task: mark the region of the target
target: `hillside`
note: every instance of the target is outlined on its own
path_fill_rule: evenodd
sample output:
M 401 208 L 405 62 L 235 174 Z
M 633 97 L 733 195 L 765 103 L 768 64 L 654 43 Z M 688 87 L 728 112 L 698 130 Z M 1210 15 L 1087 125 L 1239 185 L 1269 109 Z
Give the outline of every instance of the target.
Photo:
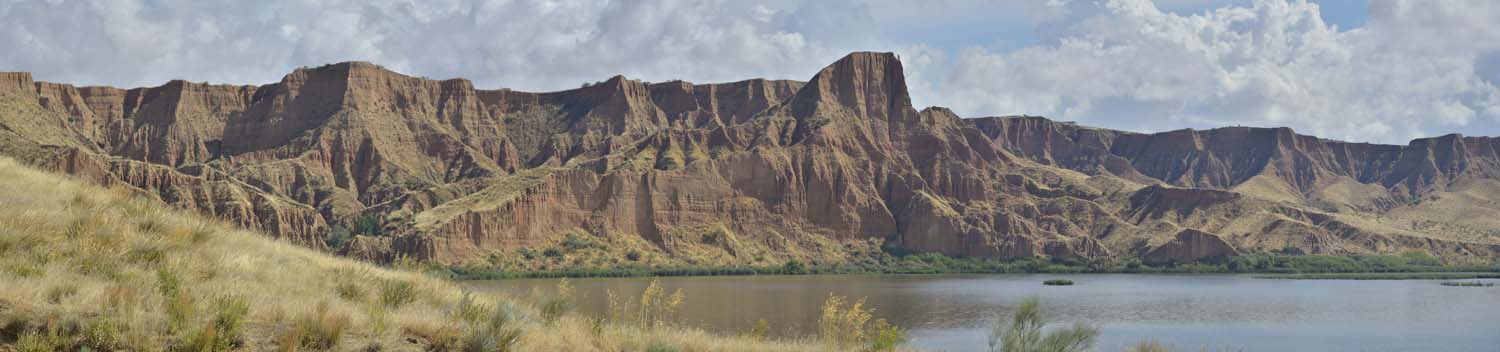
M 664 327 L 646 329 L 623 323 L 594 323 L 584 317 L 567 315 L 551 324 L 530 303 L 503 297 L 465 293 L 455 284 L 414 273 L 389 270 L 366 263 L 334 257 L 165 207 L 124 187 L 104 189 L 24 167 L 6 157 L 0 160 L 0 206 L 0 351 L 101 350 L 173 351 L 272 350 L 408 351 L 467 350 L 476 342 L 508 335 L 519 336 L 511 350 L 644 350 L 653 345 L 662 350 L 704 351 L 816 350 L 814 343 L 765 342 L 745 337 L 718 337 L 700 331 Z
M 381 263 L 404 257 L 446 264 L 480 264 L 515 270 L 632 265 L 776 265 L 791 259 L 839 263 L 875 249 L 1000 259 L 1041 256 L 1081 258 L 1132 257 L 1163 264 L 1210 260 L 1243 253 L 1344 254 L 1425 251 L 1456 261 L 1491 260 L 1500 250 L 1500 220 L 1487 215 L 1500 210 L 1500 159 L 1494 138 L 1451 136 L 1415 140 L 1406 146 L 1348 143 L 1295 134 L 1290 130 L 1240 127 L 1142 134 L 1086 127 L 1034 117 L 961 118 L 945 108 L 913 108 L 900 61 L 893 53 L 850 53 L 804 81 L 754 79 L 731 83 L 643 82 L 618 76 L 573 90 L 541 93 L 477 89 L 466 79 L 434 80 L 403 75 L 370 63 L 350 62 L 296 70 L 272 85 L 234 86 L 175 81 L 153 88 L 82 87 L 35 81 L 26 73 L 0 74 L 0 152 L 41 167 L 143 192 L 178 207 L 195 210 L 310 247 Z

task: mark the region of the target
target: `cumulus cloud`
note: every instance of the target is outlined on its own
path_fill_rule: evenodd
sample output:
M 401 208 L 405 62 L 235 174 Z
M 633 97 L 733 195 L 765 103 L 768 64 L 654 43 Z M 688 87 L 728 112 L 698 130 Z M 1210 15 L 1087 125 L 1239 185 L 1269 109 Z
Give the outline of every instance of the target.
M 560 0 L 317 0 L 0 0 L 0 70 L 33 71 L 39 79 L 84 84 L 148 86 L 179 78 L 235 83 L 272 83 L 294 68 L 350 60 L 372 61 L 405 73 L 436 78 L 465 77 L 482 87 L 550 90 L 570 88 L 618 74 L 655 81 L 679 78 L 700 82 L 730 81 L 754 77 L 802 79 L 851 50 L 895 51 L 902 55 L 916 104 L 949 106 L 964 115 L 1034 114 L 1139 132 L 1230 125 L 1291 126 L 1304 133 L 1349 140 L 1404 143 L 1406 139 L 1443 133 L 1500 134 L 1500 25 L 1500 2 L 1399 0 L 1372 2 L 1363 27 L 1348 30 L 1324 23 L 1318 5 L 1298 0 L 1043 0 L 1007 2 L 936 0 L 914 9 L 909 2 L 874 0 L 788 1 Z
M 157 84 L 175 78 L 240 83 L 272 82 L 293 68 L 349 60 L 372 61 L 403 72 L 440 78 L 466 77 L 483 86 L 545 90 L 569 88 L 617 74 L 656 80 L 679 78 L 722 82 L 753 77 L 804 78 L 848 51 L 881 47 L 866 9 L 854 2 L 814 2 L 798 5 L 736 1 L 648 0 L 644 1 L 442 0 L 416 2 L 396 0 L 356 1 L 247 1 L 141 0 L 50 1 L 0 0 L 0 16 L 7 30 L 0 32 L 0 45 L 13 49 L 0 55 L 5 70 L 34 70 L 40 78 L 59 81 L 133 86 Z
M 1455 131 L 1497 132 L 1490 128 L 1500 116 L 1500 94 L 1493 77 L 1476 70 L 1488 68 L 1500 41 L 1500 6 L 1488 1 L 1394 1 L 1373 3 L 1366 27 L 1341 32 L 1321 20 L 1318 5 L 1299 1 L 1259 0 L 1245 6 L 1230 6 L 1195 15 L 1173 14 L 1142 0 L 1059 3 L 1064 16 L 1039 28 L 1039 44 L 1004 54 L 977 48 L 966 49 L 954 59 L 953 70 L 938 86 L 958 111 L 973 114 L 1030 113 L 1118 128 L 1147 131 L 1231 125 L 1290 126 L 1302 132 L 1339 139 L 1402 143 L 1411 138 Z

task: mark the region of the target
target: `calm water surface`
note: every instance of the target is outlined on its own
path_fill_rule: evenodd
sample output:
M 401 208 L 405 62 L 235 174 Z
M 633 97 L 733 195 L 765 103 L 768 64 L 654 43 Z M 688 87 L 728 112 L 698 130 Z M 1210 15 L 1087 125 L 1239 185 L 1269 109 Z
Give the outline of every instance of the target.
M 775 335 L 798 336 L 815 330 L 821 304 L 829 294 L 867 298 L 867 304 L 876 309 L 876 317 L 886 318 L 910 330 L 911 345 L 929 350 L 970 351 L 984 349 L 991 323 L 1009 313 L 1027 296 L 1040 296 L 1043 311 L 1054 327 L 1080 320 L 1101 328 L 1099 351 L 1118 351 L 1148 337 L 1184 350 L 1305 351 L 1500 351 L 1500 287 L 1443 287 L 1433 280 L 1350 281 L 1336 280 L 1265 280 L 1243 275 L 1170 275 L 1094 274 L 1090 275 L 936 275 L 699 277 L 660 278 L 669 292 L 680 287 L 687 296 L 679 319 L 689 325 L 720 332 L 746 332 L 760 319 L 768 320 Z M 651 278 L 571 279 L 579 296 L 579 309 L 592 315 L 605 311 L 605 289 L 637 297 Z M 473 289 L 525 297 L 551 291 L 558 280 L 528 280 L 474 281 L 465 283 Z M 1054 278 L 1071 279 L 1078 284 L 1066 287 L 1042 286 L 1041 281 Z

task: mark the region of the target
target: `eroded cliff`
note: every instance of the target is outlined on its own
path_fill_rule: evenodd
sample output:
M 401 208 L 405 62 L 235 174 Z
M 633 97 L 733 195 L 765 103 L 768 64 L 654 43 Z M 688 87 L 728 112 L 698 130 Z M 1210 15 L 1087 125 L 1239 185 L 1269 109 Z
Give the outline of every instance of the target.
M 0 73 L 0 152 L 267 231 L 309 246 L 379 261 L 407 256 L 445 263 L 484 262 L 509 267 L 609 266 L 632 261 L 648 264 L 770 264 L 793 258 L 835 262 L 867 250 L 894 250 L 1005 258 L 1047 255 L 1063 257 L 1137 256 L 1155 262 L 1208 260 L 1254 252 L 1359 253 L 1420 249 L 1451 256 L 1494 256 L 1500 249 L 1499 220 L 1443 217 L 1448 211 L 1497 212 L 1486 200 L 1500 196 L 1500 160 L 1494 138 L 1443 136 L 1396 146 L 1340 142 L 1294 134 L 1290 129 L 1228 128 L 1141 134 L 1086 127 L 1034 117 L 961 118 L 945 108 L 913 108 L 900 61 L 890 53 L 853 53 L 802 81 L 750 80 L 721 84 L 646 83 L 618 76 L 578 89 L 545 93 L 476 89 L 467 79 L 433 80 L 402 75 L 370 63 L 352 62 L 296 70 L 278 82 L 260 86 L 209 85 L 176 80 L 155 88 L 120 89 L 35 82 L 28 73 Z M 550 261 L 533 258 L 546 247 L 592 254 Z

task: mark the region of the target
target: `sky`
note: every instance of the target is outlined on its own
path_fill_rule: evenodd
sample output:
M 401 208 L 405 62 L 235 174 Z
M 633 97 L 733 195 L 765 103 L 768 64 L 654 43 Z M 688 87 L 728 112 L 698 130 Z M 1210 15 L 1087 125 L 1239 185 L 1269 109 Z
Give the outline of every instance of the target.
M 1402 144 L 1413 138 L 1449 134 L 1500 136 L 1500 1 L 1480 0 L 1023 0 L 1008 1 L 786 0 L 578 0 L 347 0 L 0 0 L 0 71 L 30 71 L 39 80 L 87 85 L 156 86 L 172 79 L 240 84 L 274 83 L 294 69 L 350 60 L 371 61 L 402 73 L 439 79 L 466 77 L 482 89 L 564 90 L 619 74 L 649 81 L 725 82 L 751 78 L 804 79 L 851 51 L 891 51 L 901 56 L 914 102 L 919 106 L 945 106 L 967 117 L 1028 114 L 1116 129 L 1145 132 L 1228 126 L 1291 127 L 1300 133 L 1351 141 Z

